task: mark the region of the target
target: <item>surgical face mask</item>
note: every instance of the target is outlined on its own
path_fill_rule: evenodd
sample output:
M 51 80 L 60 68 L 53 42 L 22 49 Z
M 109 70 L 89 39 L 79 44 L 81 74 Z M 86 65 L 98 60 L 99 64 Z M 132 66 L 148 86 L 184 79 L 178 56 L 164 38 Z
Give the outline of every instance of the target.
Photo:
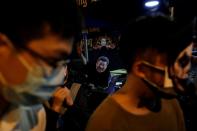
M 60 66 L 59 64 L 59 66 L 51 71 L 50 75 L 46 75 L 45 69 L 43 67 L 37 66 L 31 69 L 28 69 L 28 74 L 26 79 L 22 84 L 16 85 L 9 85 L 9 83 L 5 84 L 5 86 L 1 89 L 4 97 L 8 102 L 12 103 L 17 106 L 23 105 L 24 106 L 28 106 L 42 103 L 44 101 L 49 99 L 52 95 L 55 89 L 59 86 L 63 85 L 64 83 L 64 76 L 65 78 L 64 70 L 63 66 Z M 23 60 L 20 61 L 24 61 L 21 63 L 23 63 L 27 62 Z
M 58 67 L 53 70 L 52 70 L 51 74 L 46 76 L 45 68 L 44 70 L 43 67 L 37 66 L 31 69 L 28 69 L 28 74 L 26 80 L 22 83 L 18 85 L 11 85 L 7 82 L 4 79 L 4 83 L 1 89 L 1 95 L 10 103 L 11 107 L 15 107 L 16 108 L 11 108 L 11 112 L 15 112 L 15 113 L 18 117 L 16 118 L 16 122 L 20 121 L 19 122 L 20 129 L 26 131 L 26 130 L 30 130 L 37 125 L 38 121 L 38 110 L 40 115 L 42 106 L 41 104 L 50 98 L 57 87 L 63 85 L 64 82 L 65 70 L 60 64 Z M 26 61 L 22 62 L 23 63 Z
M 64 84 L 64 76 L 65 78 L 64 70 L 65 64 L 67 61 L 62 62 L 62 60 L 66 60 L 68 55 L 69 54 L 62 54 L 60 58 L 53 60 L 55 59 L 47 59 L 43 57 L 39 54 L 32 50 L 26 47 L 24 47 L 26 51 L 27 51 L 33 56 L 36 58 L 41 60 L 48 64 L 51 69 L 52 69 L 50 73 L 48 73 L 46 68 L 44 67 L 46 66 L 38 66 L 32 67 L 24 58 L 19 56 L 18 58 L 24 66 L 28 71 L 27 77 L 26 78 L 24 82 L 18 85 L 10 85 L 9 82 L 4 82 L 3 88 L 1 89 L 5 99 L 7 99 L 7 101 L 16 105 L 22 105 L 26 106 L 30 105 L 39 104 L 43 102 L 44 101 L 49 99 L 56 88 Z

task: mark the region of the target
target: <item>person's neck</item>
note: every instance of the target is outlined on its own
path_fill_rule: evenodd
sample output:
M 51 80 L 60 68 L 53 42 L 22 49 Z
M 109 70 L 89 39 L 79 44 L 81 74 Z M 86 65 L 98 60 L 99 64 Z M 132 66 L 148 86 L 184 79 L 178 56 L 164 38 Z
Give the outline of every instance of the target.
M 138 77 L 131 74 L 129 74 L 127 78 L 127 80 L 122 88 L 113 95 L 112 96 L 120 105 L 123 109 L 127 110 L 127 111 L 137 115 L 143 115 L 148 113 L 151 111 L 144 106 L 139 107 L 139 105 L 141 102 L 142 98 L 153 99 L 154 99 L 154 96 L 151 90 L 147 87 L 146 86 Z
M 150 98 L 154 97 L 154 94 L 152 92 L 145 84 L 140 78 L 132 74 L 129 74 L 127 78 L 127 80 L 125 84 L 122 89 L 124 91 L 128 93 L 126 94 L 130 97 L 132 97 L 132 99 L 136 99 L 137 100 L 142 98 L 140 97 L 145 97 Z

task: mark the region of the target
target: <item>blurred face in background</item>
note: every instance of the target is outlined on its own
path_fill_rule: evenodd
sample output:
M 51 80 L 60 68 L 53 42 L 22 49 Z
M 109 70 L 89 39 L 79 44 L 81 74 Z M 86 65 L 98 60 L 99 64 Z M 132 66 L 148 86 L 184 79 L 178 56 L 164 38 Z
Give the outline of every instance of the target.
M 99 60 L 97 60 L 96 64 L 96 68 L 97 72 L 102 73 L 106 71 L 104 70 L 106 70 L 108 65 L 107 61 Z
M 188 46 L 181 52 L 180 53 L 176 59 L 174 64 L 172 68 L 172 72 L 173 72 L 172 74 L 175 78 L 175 82 L 176 86 L 175 87 L 180 91 L 184 91 L 184 86 L 183 88 L 180 82 L 181 81 L 187 79 L 188 79 L 189 76 L 188 76 L 191 66 L 192 51 L 193 47 L 193 43 Z

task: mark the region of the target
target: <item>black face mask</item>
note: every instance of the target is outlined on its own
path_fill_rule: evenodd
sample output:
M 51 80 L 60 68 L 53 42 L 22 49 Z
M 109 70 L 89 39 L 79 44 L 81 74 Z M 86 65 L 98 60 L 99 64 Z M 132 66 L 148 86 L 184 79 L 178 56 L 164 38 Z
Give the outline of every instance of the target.
M 172 87 L 171 87 L 173 83 L 172 83 L 170 78 L 169 78 L 168 69 L 169 68 L 163 68 L 153 65 L 150 63 L 146 61 L 143 61 L 143 64 L 148 67 L 154 71 L 159 73 L 163 75 L 164 77 L 164 86 L 162 87 L 160 87 L 146 78 L 141 78 L 141 79 L 146 85 L 155 95 L 156 96 L 161 98 L 170 99 L 174 98 L 176 97 L 176 93 Z M 170 79 L 170 84 L 165 84 L 168 83 L 169 83 L 169 81 Z
M 138 106 L 139 107 L 145 106 L 147 108 L 151 111 L 155 112 L 159 112 L 161 109 L 161 100 L 162 98 L 167 99 L 172 99 L 177 97 L 177 95 L 175 91 L 174 92 L 173 88 L 169 88 L 165 89 L 157 86 L 157 85 L 150 81 L 144 78 L 141 78 L 141 79 L 146 85 L 154 94 L 154 97 L 153 98 L 149 98 L 141 97 L 140 102 Z
M 165 88 L 159 87 L 155 84 L 146 79 L 142 78 L 142 81 L 146 84 L 149 89 L 151 89 L 151 91 L 153 91 L 156 96 L 166 99 L 171 99 L 176 98 L 178 94 L 183 95 L 196 96 L 196 92 L 195 94 L 196 89 L 195 85 L 189 78 L 183 79 L 179 79 L 177 78 L 178 83 L 185 89 L 183 90 L 185 91 L 181 92 L 176 88 L 175 87 L 169 88 Z
M 177 93 L 175 92 L 173 88 L 165 88 L 157 86 L 157 85 L 150 81 L 144 78 L 141 78 L 141 79 L 147 86 L 156 96 L 157 97 L 163 98 L 166 99 L 172 99 L 177 97 Z

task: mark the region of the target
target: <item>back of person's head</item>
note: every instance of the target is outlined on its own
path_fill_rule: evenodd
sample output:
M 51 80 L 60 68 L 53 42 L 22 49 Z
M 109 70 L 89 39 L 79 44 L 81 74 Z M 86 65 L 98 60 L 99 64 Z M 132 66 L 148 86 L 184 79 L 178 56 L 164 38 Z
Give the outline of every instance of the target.
M 59 1 L 51 0 L 0 0 L 1 6 L 0 10 L 1 14 L 0 19 L 0 33 L 4 34 L 5 35 L 14 43 L 17 48 L 20 48 L 24 46 L 26 42 L 32 39 L 38 38 L 42 37 L 44 33 L 43 28 L 46 24 L 49 25 L 50 29 L 51 32 L 61 36 L 64 38 L 70 38 L 75 36 L 80 32 L 82 27 L 81 20 L 82 20 L 80 15 L 79 10 L 77 7 L 76 0 L 57 0 Z
M 169 18 L 163 15 L 159 15 L 155 16 L 146 16 L 140 17 L 133 22 L 129 23 L 127 27 L 124 31 L 121 37 L 120 42 L 120 54 L 124 63 L 129 72 L 131 68 L 137 57 L 141 57 L 142 59 L 146 58 L 154 61 L 155 56 L 159 54 L 165 54 L 169 56 L 168 59 L 168 64 L 174 60 L 175 60 L 176 55 L 189 44 L 190 37 L 187 37 L 189 38 L 184 40 L 186 41 L 181 42 L 182 37 L 186 37 L 185 34 L 181 33 L 181 35 L 177 33 L 179 28 L 178 29 L 177 23 L 173 21 Z M 147 52 L 149 49 L 149 56 L 147 56 Z

